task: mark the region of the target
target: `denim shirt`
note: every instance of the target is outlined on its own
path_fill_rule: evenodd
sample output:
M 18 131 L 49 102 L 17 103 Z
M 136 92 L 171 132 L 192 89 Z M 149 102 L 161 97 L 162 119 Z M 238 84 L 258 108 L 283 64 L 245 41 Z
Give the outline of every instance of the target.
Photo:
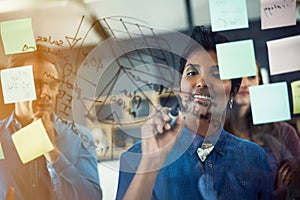
M 21 162 L 11 138 L 11 134 L 22 128 L 15 118 L 14 112 L 9 118 L 0 121 L 0 139 L 5 159 L 0 160 L 0 199 L 4 199 L 9 188 L 14 186 L 17 200 L 29 199 L 31 200 L 38 199 L 60 199 L 64 200 L 69 199 L 101 199 L 102 193 L 100 186 L 97 165 L 97 161 L 92 143 L 94 144 L 88 130 L 70 121 L 64 120 L 54 115 L 54 126 L 57 133 L 56 139 L 56 145 L 60 151 L 60 156 L 54 163 L 50 163 L 42 156 L 25 164 Z
M 256 199 L 274 199 L 272 179 L 265 151 L 259 146 L 254 143 L 238 138 L 221 129 L 218 139 L 213 150 L 208 156 L 204 163 L 201 162 L 196 152 L 197 148 L 203 143 L 204 138 L 184 128 L 179 138 L 171 151 L 168 155 L 164 167 L 158 172 L 151 199 L 159 199 L 163 200 L 168 199 L 176 199 L 180 200 L 185 199 L 221 199 L 240 200 L 247 199 L 251 200 Z M 126 152 L 121 155 L 119 175 L 119 181 L 116 199 L 122 199 L 127 189 L 135 174 L 141 158 L 141 142 L 138 142 Z M 213 135 L 212 140 L 218 138 Z

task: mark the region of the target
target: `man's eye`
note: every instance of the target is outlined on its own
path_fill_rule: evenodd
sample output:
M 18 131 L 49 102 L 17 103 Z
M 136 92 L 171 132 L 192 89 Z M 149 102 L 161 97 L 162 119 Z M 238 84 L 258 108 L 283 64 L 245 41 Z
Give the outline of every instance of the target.
M 249 76 L 248 79 L 255 79 L 257 77 L 255 76 Z
M 58 87 L 58 82 L 54 81 L 56 82 L 51 82 L 49 83 L 49 87 L 52 89 L 54 89 Z

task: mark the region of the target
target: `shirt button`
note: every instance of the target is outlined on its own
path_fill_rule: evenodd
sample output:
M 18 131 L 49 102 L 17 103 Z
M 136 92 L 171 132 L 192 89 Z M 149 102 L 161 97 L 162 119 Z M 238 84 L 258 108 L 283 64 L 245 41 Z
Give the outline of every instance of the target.
M 189 149 L 190 150 L 194 150 L 194 146 L 190 146 Z
M 211 163 L 209 163 L 208 166 L 209 168 L 213 168 L 213 164 Z
M 36 185 L 34 184 L 32 184 L 32 186 L 34 189 Z
M 242 186 L 246 186 L 246 182 L 244 181 L 241 182 Z

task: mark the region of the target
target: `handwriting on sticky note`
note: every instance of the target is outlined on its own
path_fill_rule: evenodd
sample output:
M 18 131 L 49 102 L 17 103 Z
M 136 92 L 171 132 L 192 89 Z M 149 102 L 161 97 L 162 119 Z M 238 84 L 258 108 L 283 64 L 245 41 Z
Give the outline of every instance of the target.
M 249 87 L 250 99 L 252 114 L 253 119 L 253 123 L 256 124 L 275 122 L 289 120 L 291 119 L 290 110 L 289 100 L 287 86 L 287 82 L 278 82 L 276 83 L 254 86 Z M 272 99 L 272 101 L 266 101 L 266 96 L 268 99 Z
M 220 76 L 222 80 L 252 76 L 256 75 L 256 62 L 253 41 L 251 40 L 240 40 L 242 41 L 237 41 L 218 44 L 216 46 Z
M 293 114 L 299 114 L 300 112 L 300 80 L 296 81 L 295 81 L 291 83 L 291 87 L 293 100 Z
M 262 29 L 266 29 L 280 27 L 292 25 L 296 25 L 296 0 L 261 0 L 261 23 Z
M 0 160 L 3 159 L 4 159 L 4 154 L 1 143 L 0 144 Z
M 234 29 L 243 28 L 249 28 L 247 12 L 246 0 L 209 0 L 210 15 L 212 27 L 212 31 L 218 31 Z
M 32 28 L 32 22 L 31 18 L 25 18 L 23 19 L 13 20 L 1 22 L 1 34 L 5 52 L 7 54 L 11 54 L 27 52 L 34 51 L 36 50 L 36 46 L 34 34 Z
M 54 149 L 54 148 L 50 140 L 44 127 L 41 119 L 37 120 L 32 123 L 16 132 L 12 135 L 12 139 L 17 151 L 20 158 L 23 163 L 26 163 Z
M 34 84 L 34 80 L 33 75 L 32 66 L 25 66 L 21 67 L 13 68 L 1 70 L 1 81 L 3 93 L 4 101 L 5 104 L 9 103 L 13 103 L 22 101 L 26 101 L 35 100 L 36 98 L 36 94 Z

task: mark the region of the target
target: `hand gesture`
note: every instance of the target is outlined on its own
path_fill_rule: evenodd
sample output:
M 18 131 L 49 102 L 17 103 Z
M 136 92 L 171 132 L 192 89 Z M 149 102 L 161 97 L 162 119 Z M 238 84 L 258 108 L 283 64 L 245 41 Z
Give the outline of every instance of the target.
M 155 111 L 151 114 L 149 118 L 141 128 L 142 142 L 142 162 L 146 163 L 144 170 L 158 170 L 163 164 L 166 157 L 174 145 L 181 131 L 182 125 L 182 115 L 179 111 L 178 117 L 175 123 L 175 125 L 172 129 L 169 123 L 171 118 L 168 114 L 170 112 L 170 108 L 163 107 L 159 106 L 156 106 Z
M 38 112 L 34 113 L 34 120 L 36 120 L 41 119 L 45 128 L 49 138 L 52 143 L 53 147 L 54 145 L 54 150 L 44 154 L 47 160 L 51 163 L 53 162 L 59 157 L 60 153 L 57 147 L 55 142 L 56 132 L 54 126 L 54 122 L 52 121 L 50 113 L 45 111 L 36 111 Z
M 6 197 L 6 199 L 4 200 L 15 200 L 16 199 L 15 196 L 15 189 L 12 187 L 10 187 L 7 192 Z
M 277 185 L 277 189 L 281 188 L 286 187 L 289 185 L 291 177 L 291 172 L 293 168 L 294 162 L 292 160 L 288 160 L 283 162 L 282 163 L 279 168 L 278 172 Z

